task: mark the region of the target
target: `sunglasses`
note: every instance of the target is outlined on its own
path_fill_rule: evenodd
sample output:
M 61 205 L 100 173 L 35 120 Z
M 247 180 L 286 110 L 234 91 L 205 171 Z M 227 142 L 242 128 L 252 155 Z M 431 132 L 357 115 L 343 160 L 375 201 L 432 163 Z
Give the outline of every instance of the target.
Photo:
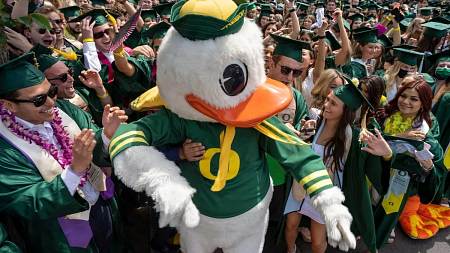
M 302 71 L 303 70 L 296 69 L 292 69 L 286 66 L 284 66 L 280 65 L 281 70 L 281 74 L 285 75 L 289 75 L 292 72 L 293 77 L 297 78 L 298 77 L 301 75 Z
M 53 30 L 48 30 L 43 28 L 40 28 L 36 29 L 40 35 L 41 33 L 42 35 L 46 33 L 46 31 L 49 31 L 51 35 L 55 34 L 55 31 Z
M 36 106 L 34 107 L 40 107 L 46 103 L 47 97 L 53 98 L 57 95 L 58 89 L 58 85 L 54 84 L 51 84 L 51 86 L 47 94 L 42 94 L 35 97 L 34 99 L 30 100 L 11 99 L 7 99 L 10 101 L 16 103 L 32 103 Z
M 56 19 L 51 21 L 58 25 L 62 24 L 63 22 L 63 20 L 61 19 Z
M 109 35 L 109 34 L 111 30 L 110 28 L 108 29 L 103 30 L 105 31 L 98 32 L 93 34 L 94 39 L 99 39 L 103 38 L 105 34 L 108 35 Z
M 62 74 L 59 76 L 55 78 L 49 79 L 47 80 L 50 81 L 55 80 L 59 80 L 64 83 L 67 81 L 68 77 L 68 75 L 73 76 L 74 72 L 73 74 L 73 70 L 71 67 L 67 72 L 67 73 Z

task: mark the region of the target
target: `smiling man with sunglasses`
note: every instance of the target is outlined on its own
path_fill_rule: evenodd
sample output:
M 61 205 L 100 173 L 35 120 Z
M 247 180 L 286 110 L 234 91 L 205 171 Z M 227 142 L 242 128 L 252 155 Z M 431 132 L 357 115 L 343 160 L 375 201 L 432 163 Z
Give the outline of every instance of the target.
M 120 252 L 132 252 L 124 247 L 124 238 L 121 234 L 120 219 L 114 197 L 114 185 L 108 175 L 100 167 L 112 166 L 105 159 L 110 138 L 122 122 L 127 119 L 123 111 L 106 106 L 103 121 L 105 128 L 98 128 L 91 122 L 91 118 L 84 111 L 69 103 L 61 107 L 55 107 L 58 91 L 58 85 L 50 83 L 34 64 L 38 61 L 30 53 L 0 66 L 0 120 L 0 148 L 2 152 L 0 159 L 0 213 L 6 213 L 18 218 L 22 221 L 16 225 L 20 227 L 28 252 L 109 252 L 112 247 Z

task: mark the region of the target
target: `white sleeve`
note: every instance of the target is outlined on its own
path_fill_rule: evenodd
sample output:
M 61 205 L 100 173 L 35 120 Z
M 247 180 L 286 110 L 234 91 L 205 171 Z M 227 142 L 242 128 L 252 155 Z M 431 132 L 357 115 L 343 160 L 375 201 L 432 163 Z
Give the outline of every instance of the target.
M 102 136 L 103 148 L 102 146 L 103 157 L 109 157 L 109 150 L 108 152 L 109 145 L 111 141 L 111 140 L 107 138 L 103 131 L 102 130 L 101 138 Z
M 98 57 L 97 48 L 96 50 L 95 42 L 86 42 L 84 43 L 83 44 L 83 48 L 84 64 L 87 69 L 92 69 L 98 72 L 101 70 L 101 63 Z
M 78 174 L 72 171 L 70 167 L 70 165 L 68 168 L 64 170 L 61 174 L 61 177 L 62 179 L 69 191 L 72 196 L 74 195 L 75 191 L 79 184 L 81 180 L 82 176 L 82 174 Z

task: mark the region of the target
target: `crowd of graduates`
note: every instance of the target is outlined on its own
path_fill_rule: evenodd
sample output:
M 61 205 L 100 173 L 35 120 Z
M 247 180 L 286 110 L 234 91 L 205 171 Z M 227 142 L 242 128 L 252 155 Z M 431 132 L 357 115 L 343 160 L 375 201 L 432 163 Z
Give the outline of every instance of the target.
M 450 177 L 446 177 L 450 164 L 450 117 L 446 110 L 450 109 L 450 2 L 425 0 L 373 1 L 352 0 L 236 1 L 247 5 L 245 17 L 260 27 L 263 40 L 266 76 L 292 88 L 293 100 L 278 116 L 293 133 L 310 144 L 313 151 L 322 157 L 333 183 L 345 193 L 345 203 L 353 217 L 352 232 L 367 246 L 368 252 L 376 252 L 388 243 L 395 243 L 395 227 L 398 222 L 411 238 L 428 239 L 450 224 Z M 18 20 L 34 12 L 47 18 L 52 29 L 46 29 L 36 22 L 13 22 L 4 28 L 9 60 L 0 66 L 0 148 L 0 247 L 0 252 L 134 252 L 122 227 L 120 208 L 122 199 L 134 198 L 139 206 L 148 200 L 143 194 L 132 192 L 115 178 L 108 152 L 108 146 L 118 126 L 150 116 L 165 104 L 157 95 L 158 49 L 171 25 L 172 8 L 177 1 L 140 0 L 68 0 L 22 1 L 2 0 L 4 13 L 8 14 L 10 20 Z M 287 252 L 298 252 L 295 244 L 298 235 L 311 244 L 312 252 L 323 252 L 327 249 L 326 228 L 319 214 L 308 202 L 309 196 L 272 156 L 267 155 L 274 191 L 270 207 L 270 221 L 266 241 L 285 244 Z M 184 159 L 195 164 L 204 158 L 205 147 L 194 139 L 157 148 L 176 164 Z M 78 125 L 72 154 L 67 154 L 62 141 L 68 136 L 53 119 L 53 104 L 63 111 L 56 115 L 65 122 L 70 120 Z M 179 246 L 166 243 L 175 231 L 167 227 L 157 229 L 151 245 L 160 252 L 179 252 Z M 40 168 L 40 159 L 28 154 L 37 150 L 22 148 L 24 140 L 51 154 L 64 170 Z M 82 224 L 70 223 L 71 219 L 58 218 L 82 213 L 90 204 L 91 210 Z M 86 178 L 85 169 L 94 163 L 102 176 L 97 180 Z M 8 239 L 8 234 L 14 227 L 24 242 L 18 247 Z M 394 151 L 391 155 L 379 156 L 383 145 L 389 145 Z

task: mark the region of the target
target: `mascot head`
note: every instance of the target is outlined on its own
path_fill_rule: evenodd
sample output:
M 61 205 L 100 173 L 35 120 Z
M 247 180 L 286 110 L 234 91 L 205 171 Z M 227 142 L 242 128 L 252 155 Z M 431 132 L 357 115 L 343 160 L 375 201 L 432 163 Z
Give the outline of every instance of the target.
M 266 78 L 264 68 L 262 34 L 257 25 L 245 17 L 247 3 L 237 5 L 233 0 L 185 0 L 177 3 L 172 7 L 171 20 L 173 27 L 169 29 L 158 51 L 157 74 L 160 95 L 171 110 L 182 118 L 208 122 L 218 122 L 228 126 L 243 127 L 253 127 L 287 107 L 292 99 L 291 90 L 283 84 Z

